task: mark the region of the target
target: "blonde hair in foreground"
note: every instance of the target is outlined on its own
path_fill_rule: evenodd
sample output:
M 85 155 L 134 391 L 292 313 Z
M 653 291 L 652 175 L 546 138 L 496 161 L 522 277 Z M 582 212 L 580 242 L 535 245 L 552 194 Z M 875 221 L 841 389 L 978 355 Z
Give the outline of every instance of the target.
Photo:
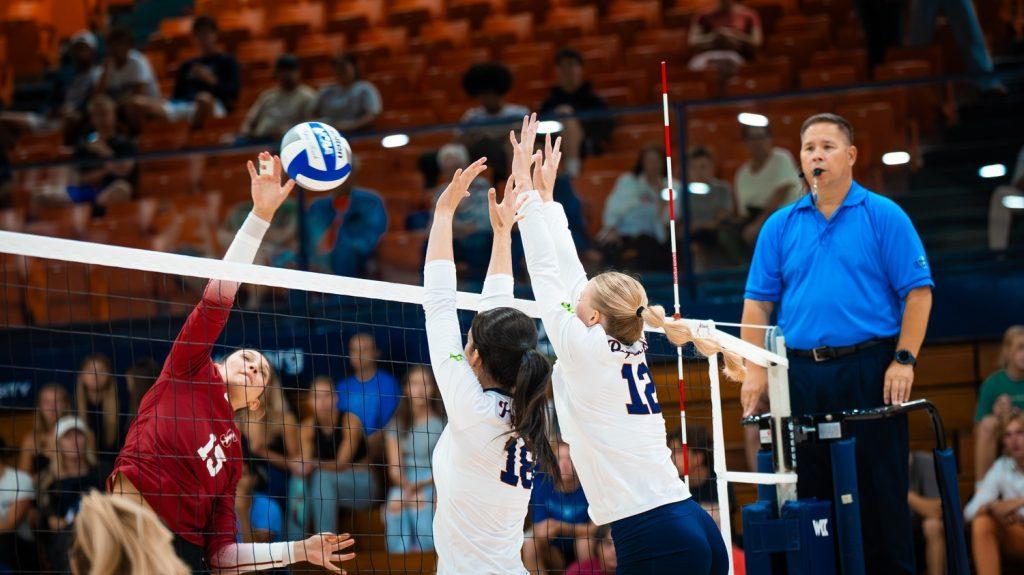
M 153 511 L 126 498 L 92 491 L 82 499 L 80 512 L 75 521 L 74 532 L 75 537 L 70 559 L 72 571 L 75 575 L 146 575 L 158 573 L 172 575 L 187 575 L 191 572 L 176 555 L 172 546 L 173 535 L 159 520 Z
M 731 380 L 742 381 L 745 371 L 741 358 L 734 353 L 725 351 L 714 339 L 697 337 L 684 321 L 667 318 L 663 306 L 649 305 L 645 289 L 637 280 L 628 275 L 614 271 L 599 274 L 593 278 L 594 307 L 605 319 L 606 334 L 629 345 L 642 338 L 644 325 L 663 329 L 670 342 L 677 346 L 692 342 L 698 351 L 705 356 L 723 353 L 725 374 Z M 640 318 L 636 312 L 639 307 L 644 307 Z

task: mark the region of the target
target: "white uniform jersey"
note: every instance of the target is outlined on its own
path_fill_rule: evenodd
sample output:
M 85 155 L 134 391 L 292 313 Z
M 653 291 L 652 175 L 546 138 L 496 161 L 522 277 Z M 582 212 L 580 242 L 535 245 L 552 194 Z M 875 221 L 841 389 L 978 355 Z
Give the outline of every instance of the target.
M 657 507 L 689 498 L 691 493 L 679 478 L 667 444 L 665 423 L 646 361 L 647 342 L 639 341 L 627 346 L 608 336 L 599 324 L 589 328 L 576 316 L 573 309 L 588 281 L 574 245 L 563 210 L 557 202 L 542 203 L 536 192 L 531 192 L 519 212 L 525 216 L 519 224 L 532 283 L 546 332 L 558 358 L 553 371 L 554 402 L 563 438 L 571 447 L 571 456 L 589 503 L 590 518 L 599 525 L 636 515 Z
M 433 525 L 435 546 L 438 557 L 437 575 L 527 575 L 521 556 L 524 526 L 533 483 L 533 459 L 522 440 L 509 435 L 511 399 L 500 391 L 483 389 L 463 355 L 463 341 L 456 310 L 456 275 L 453 261 L 434 260 L 426 264 L 424 272 L 426 329 L 432 368 L 448 415 L 448 421 L 432 455 L 433 478 L 437 495 L 437 505 Z M 512 300 L 512 276 L 495 274 L 485 281 L 481 310 L 510 305 Z

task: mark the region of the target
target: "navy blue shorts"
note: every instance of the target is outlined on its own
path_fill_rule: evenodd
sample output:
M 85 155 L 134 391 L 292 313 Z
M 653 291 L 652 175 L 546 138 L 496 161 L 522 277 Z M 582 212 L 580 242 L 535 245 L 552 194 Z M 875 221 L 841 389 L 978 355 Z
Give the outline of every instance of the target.
M 719 529 L 710 515 L 691 498 L 684 501 L 668 504 L 637 515 L 613 522 L 610 527 L 616 550 L 617 564 L 616 575 L 662 575 L 667 573 L 682 575 L 726 575 L 729 570 L 727 550 Z

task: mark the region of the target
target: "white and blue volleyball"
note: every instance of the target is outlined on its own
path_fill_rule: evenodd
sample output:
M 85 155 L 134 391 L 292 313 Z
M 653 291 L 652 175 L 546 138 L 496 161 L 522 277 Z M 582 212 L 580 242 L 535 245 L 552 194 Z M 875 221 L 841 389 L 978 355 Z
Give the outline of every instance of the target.
M 350 175 L 352 168 L 352 154 L 350 144 L 334 127 L 320 122 L 305 122 L 292 127 L 282 138 L 280 156 L 283 168 L 296 183 L 311 191 L 328 191 L 340 186 Z

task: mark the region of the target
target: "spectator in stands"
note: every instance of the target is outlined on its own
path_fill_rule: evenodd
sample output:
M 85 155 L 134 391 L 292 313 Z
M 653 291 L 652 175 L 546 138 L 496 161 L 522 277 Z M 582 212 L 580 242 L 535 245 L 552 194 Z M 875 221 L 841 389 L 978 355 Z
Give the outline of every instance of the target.
M 284 534 L 284 515 L 279 503 L 259 489 L 260 483 L 265 483 L 254 471 L 250 463 L 244 461 L 242 475 L 238 481 L 234 503 L 239 525 L 237 539 L 239 543 L 266 543 L 282 541 Z
M 934 36 L 936 17 L 940 9 L 944 14 L 970 73 L 975 74 L 991 74 L 994 70 L 992 58 L 985 44 L 985 38 L 975 11 L 972 0 L 911 0 L 909 12 L 910 21 L 907 35 L 908 43 L 913 46 L 922 46 L 931 44 Z M 984 95 L 1006 95 L 1008 91 L 998 78 L 977 79 L 977 85 Z M 899 21 L 888 14 L 889 19 Z
M 143 398 L 156 381 L 162 368 L 153 358 L 149 357 L 138 360 L 125 371 L 125 379 L 129 397 L 129 416 L 133 417 L 137 414 Z
M 218 45 L 218 29 L 216 21 L 210 16 L 203 15 L 195 17 L 192 27 L 192 34 L 200 54 L 182 63 L 178 69 L 173 93 L 163 110 L 167 119 L 173 121 L 187 119 L 195 129 L 201 127 L 207 118 L 223 118 L 233 110 L 240 90 L 239 65 L 234 56 L 221 50 Z
M 289 54 L 285 54 L 279 57 L 275 65 L 275 71 L 279 86 L 263 91 L 249 110 L 241 128 L 241 135 L 245 138 L 258 140 L 279 138 L 289 129 L 295 125 L 312 117 L 312 113 L 317 97 L 315 90 L 302 83 L 300 63 L 296 56 Z
M 49 481 L 40 488 L 40 509 L 44 528 L 38 534 L 43 540 L 50 569 L 62 572 L 69 571 L 68 558 L 73 539 L 72 528 L 83 496 L 92 490 L 104 490 L 103 482 L 97 469 L 94 436 L 83 420 L 72 415 L 61 419 L 57 424 L 55 433 L 56 455 L 51 462 Z
M 563 48 L 555 55 L 555 68 L 557 81 L 540 107 L 540 114 L 561 114 L 570 115 L 582 112 L 601 111 L 607 109 L 607 104 L 594 90 L 590 82 L 586 80 L 584 73 L 584 62 L 581 54 L 570 48 Z M 603 152 L 611 136 L 614 125 L 612 118 L 596 118 L 582 121 L 574 118 L 562 119 L 563 128 L 562 133 L 565 170 L 571 176 L 578 176 L 582 158 Z
M 802 186 L 799 170 L 791 153 L 782 148 L 774 147 L 770 127 L 757 127 L 744 125 L 742 129 L 743 142 L 751 158 L 741 166 L 735 176 L 735 186 L 739 215 L 743 218 L 742 237 L 747 246 L 754 246 L 758 235 L 766 219 L 779 208 L 795 201 L 800 197 Z
M 688 185 L 691 239 L 696 266 L 699 270 L 704 270 L 717 263 L 738 264 L 742 262 L 740 254 L 736 254 L 735 240 L 731 237 L 733 228 L 730 224 L 735 218 L 731 185 L 715 176 L 715 160 L 711 152 L 706 147 L 700 146 L 692 149 L 688 155 Z M 683 204 L 677 199 L 677 218 L 682 216 Z
M 175 553 L 173 544 L 174 536 L 149 507 L 123 497 L 93 492 L 83 496 L 74 529 L 74 543 L 71 550 L 70 565 L 72 575 L 111 574 L 140 575 L 154 573 L 165 575 L 185 575 L 192 573 Z
M 574 564 L 567 570 L 566 575 L 612 575 L 616 572 L 617 562 L 614 544 L 609 523 L 595 528 L 592 541 L 590 542 L 591 558 Z
M 360 332 L 353 335 L 348 341 L 348 358 L 353 374 L 337 382 L 338 411 L 354 413 L 359 420 L 366 435 L 371 436 L 384 429 L 392 419 L 397 409 L 402 392 L 398 382 L 391 373 L 379 367 L 380 351 L 371 333 Z
M 975 478 L 979 479 L 985 475 L 997 457 L 999 449 L 999 438 L 1008 421 L 1024 410 L 1024 325 L 1013 325 L 1004 334 L 999 359 L 1000 369 L 987 377 L 980 387 L 978 403 L 975 416 Z
M 964 510 L 965 521 L 971 521 L 972 548 L 977 575 L 997 575 L 1003 573 L 1001 567 L 1004 561 L 1017 562 L 1024 560 L 1024 481 L 1024 426 L 1024 415 L 1018 414 L 1010 420 L 1005 429 L 1002 438 L 1006 455 L 999 458 L 977 486 L 975 493 Z
M 75 392 L 76 412 L 78 417 L 95 435 L 95 447 L 98 457 L 97 462 L 101 477 L 106 477 L 113 469 L 113 464 L 121 447 L 124 435 L 127 430 L 127 422 L 123 420 L 123 411 L 127 404 L 118 386 L 110 359 L 105 354 L 95 353 L 84 358 L 80 365 Z
M 161 99 L 159 87 L 151 66 L 145 55 L 133 48 L 133 37 L 130 29 L 120 26 L 115 26 L 109 31 L 106 41 L 107 55 L 103 62 L 103 69 L 95 92 L 108 94 L 119 103 L 126 102 L 139 95 L 155 99 Z
M 595 528 L 588 515 L 588 503 L 571 460 L 569 444 L 559 442 L 557 454 L 559 472 L 562 477 L 562 485 L 556 485 L 553 479 L 542 474 L 535 476 L 530 505 L 532 516 L 532 526 L 526 535 L 526 543 L 523 549 L 525 566 L 532 572 L 561 571 L 574 562 L 585 562 L 591 558 L 590 536 Z
M 1001 251 L 1008 249 L 1014 213 L 1020 214 L 1024 213 L 1020 207 L 1012 208 L 1007 204 L 1007 198 L 1015 198 L 1019 203 L 1024 203 L 1024 160 L 1024 146 L 1018 153 L 1012 176 L 1009 185 L 999 187 L 993 192 L 990 202 L 988 226 L 988 243 L 991 250 Z
M 5 550 L 0 559 L 0 573 L 26 572 L 36 567 L 36 550 L 30 539 L 31 535 L 27 519 L 34 505 L 36 494 L 32 477 L 24 471 L 7 465 L 0 457 L 0 549 Z M 6 455 L 6 444 L 0 438 L 0 454 Z
M 57 114 L 64 122 L 65 133 L 72 135 L 69 141 L 76 141 L 77 130 L 84 118 L 87 102 L 92 95 L 103 71 L 102 67 L 98 65 L 98 39 L 90 30 L 81 30 L 71 37 L 68 44 L 67 52 L 70 77 L 65 81 L 63 89 L 63 99 Z
M 282 501 L 287 495 L 288 473 L 302 474 L 301 460 L 303 455 L 300 449 L 299 422 L 285 397 L 278 375 L 274 374 L 268 382 L 264 392 L 264 403 L 265 415 L 261 420 L 248 419 L 239 424 L 242 435 L 243 459 L 251 465 L 254 476 L 258 480 L 255 486 L 255 490 Z
M 491 185 L 484 177 L 478 177 L 469 185 L 470 196 L 461 202 L 456 212 L 453 224 L 453 246 L 456 261 L 469 267 L 465 276 L 482 282 L 489 262 L 492 233 L 490 222 L 487 193 Z M 444 146 L 436 153 L 442 184 L 436 188 L 430 206 L 435 205 L 437 199 L 445 189 L 457 170 L 466 168 L 470 163 L 469 152 L 463 144 L 452 143 Z
M 90 202 L 98 206 L 130 200 L 133 196 L 136 171 L 136 161 L 127 157 L 137 153 L 137 147 L 117 118 L 116 102 L 108 96 L 100 94 L 93 97 L 88 104 L 89 130 L 75 148 L 75 159 L 80 162 L 80 171 L 77 185 L 67 186 L 68 197 L 75 203 Z
M 688 38 L 690 49 L 694 55 L 689 62 L 689 69 L 698 71 L 711 69 L 718 71 L 722 78 L 726 79 L 733 74 L 738 67 L 753 58 L 757 50 L 762 45 L 762 30 L 760 18 L 756 10 L 745 6 L 737 0 L 718 0 L 717 5 L 695 16 L 691 23 Z
M 505 97 L 512 87 L 513 79 L 511 71 L 501 63 L 487 62 L 472 65 L 462 77 L 462 88 L 468 96 L 479 101 L 479 105 L 468 109 L 459 121 L 463 124 L 488 123 L 506 121 L 496 125 L 467 127 L 458 132 L 459 140 L 468 148 L 471 157 L 487 157 L 489 165 L 494 171 L 493 176 L 497 182 L 502 182 L 507 175 L 508 155 L 508 131 L 510 126 L 520 123 L 529 110 L 524 106 L 506 102 Z
M 330 194 L 311 202 L 306 214 L 307 247 L 310 253 L 309 263 L 312 270 L 350 277 L 359 277 L 365 274 L 368 261 L 375 252 L 382 236 L 387 229 L 388 217 L 382 197 L 376 191 L 355 186 L 354 181 L 358 173 L 358 163 L 353 163 L 353 171 L 345 182 Z
M 55 439 L 57 422 L 71 411 L 71 407 L 67 391 L 59 384 L 51 383 L 43 386 L 38 390 L 32 428 L 22 440 L 17 469 L 28 473 L 32 476 L 37 486 L 50 467 L 50 463 L 56 451 Z
M 689 486 L 692 497 L 719 523 L 720 519 L 718 510 L 719 504 L 716 476 L 714 469 L 713 445 L 708 430 L 703 425 L 687 425 L 687 452 L 689 456 Z M 672 454 L 672 458 L 682 480 L 686 472 L 681 430 L 678 426 L 669 435 L 669 444 Z M 729 484 L 727 488 L 731 510 L 737 507 L 733 486 Z
M 374 502 L 374 484 L 368 472 L 357 475 L 352 473 L 353 462 L 364 459 L 367 453 L 367 446 L 361 423 L 353 412 L 341 412 L 336 409 L 338 399 L 333 382 L 328 377 L 318 377 L 312 382 L 308 396 L 310 415 L 302 423 L 300 430 L 303 473 L 292 477 L 294 481 L 305 482 L 303 513 L 298 513 L 300 506 L 295 500 L 291 508 L 297 513 L 289 514 L 289 533 L 303 533 L 307 525 L 312 525 L 313 533 L 337 532 L 339 507 L 356 508 L 369 508 Z
M 443 408 L 430 367 L 418 365 L 411 368 L 405 376 L 403 397 L 385 437 L 385 452 L 391 486 L 387 496 L 385 515 L 388 552 L 393 553 L 406 553 L 434 549 L 432 524 L 434 512 L 434 494 L 431 464 L 433 451 L 444 427 Z
M 667 201 L 661 196 L 666 187 L 666 158 L 664 149 L 656 144 L 646 146 L 640 150 L 634 169 L 619 177 L 612 192 L 606 201 L 603 214 L 603 226 L 597 237 L 607 260 L 614 266 L 645 270 L 652 269 L 663 261 L 667 239 Z M 674 189 L 680 189 L 679 182 L 673 182 Z
M 942 516 L 942 501 L 935 470 L 935 463 L 932 453 L 924 451 L 913 451 L 910 460 L 910 489 L 908 493 L 908 501 L 913 517 L 915 540 L 915 548 L 923 548 L 924 554 L 914 553 L 918 557 L 924 557 L 928 575 L 942 575 L 946 573 L 945 564 L 945 540 Z
M 320 121 L 330 124 L 343 133 L 351 133 L 370 128 L 382 109 L 382 103 L 380 94 L 376 87 L 368 81 L 360 79 L 356 57 L 349 53 L 337 54 L 334 60 L 334 68 L 337 75 L 337 83 L 326 86 L 321 89 L 312 114 Z

